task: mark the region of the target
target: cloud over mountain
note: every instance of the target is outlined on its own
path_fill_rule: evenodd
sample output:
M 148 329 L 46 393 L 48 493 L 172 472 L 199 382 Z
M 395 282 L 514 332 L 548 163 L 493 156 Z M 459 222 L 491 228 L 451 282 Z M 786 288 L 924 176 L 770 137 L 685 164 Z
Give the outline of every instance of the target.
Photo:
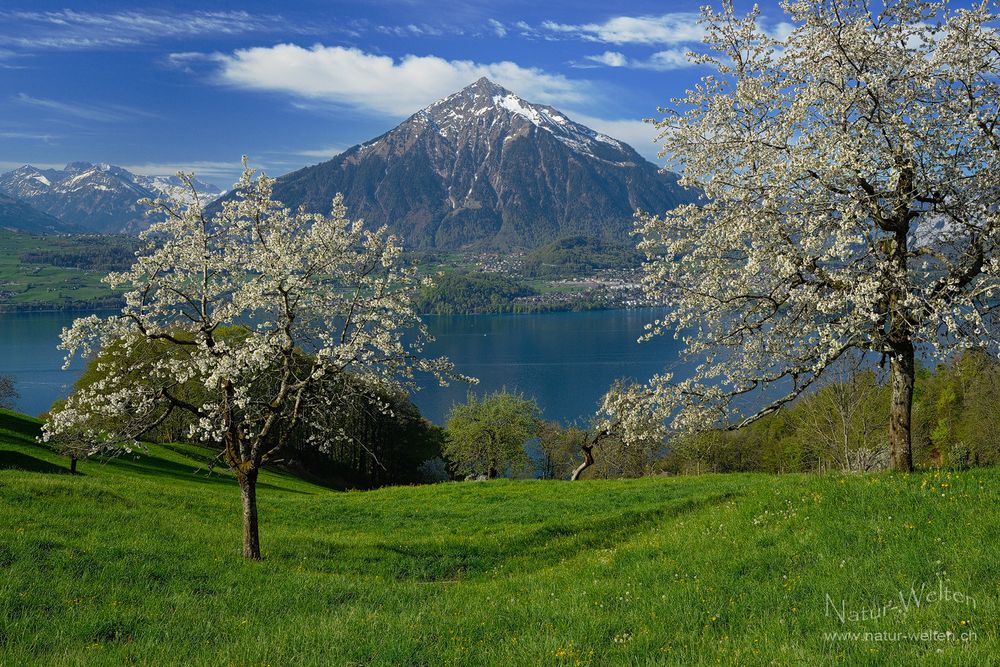
M 372 226 L 387 225 L 412 248 L 529 248 L 572 235 L 620 241 L 630 234 L 635 209 L 664 211 L 694 196 L 678 186 L 676 176 L 662 173 L 621 140 L 588 127 L 549 105 L 531 103 L 484 77 L 463 89 L 424 108 L 387 133 L 346 150 L 329 161 L 285 175 L 275 182 L 274 196 L 288 206 L 327 213 L 335 193 L 342 192 L 352 216 L 362 217 Z M 656 129 L 645 125 L 646 139 L 651 141 Z
M 587 99 L 591 87 L 589 83 L 508 61 L 481 63 L 469 60 L 450 60 L 436 56 L 406 55 L 399 59 L 369 53 L 353 47 L 315 45 L 309 48 L 287 43 L 273 46 L 239 49 L 229 54 L 213 54 L 200 56 L 217 64 L 216 79 L 228 85 L 249 89 L 280 92 L 308 99 L 319 99 L 389 115 L 401 116 L 459 88 L 470 80 L 486 76 L 546 104 L 579 104 Z M 175 54 L 175 62 L 199 57 L 192 54 Z

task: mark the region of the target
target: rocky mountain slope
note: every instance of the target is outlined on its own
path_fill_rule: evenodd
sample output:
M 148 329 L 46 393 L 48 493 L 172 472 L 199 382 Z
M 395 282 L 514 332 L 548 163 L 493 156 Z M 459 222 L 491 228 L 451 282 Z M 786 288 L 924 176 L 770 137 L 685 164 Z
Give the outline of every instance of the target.
M 622 241 L 631 229 L 634 210 L 663 211 L 693 199 L 693 194 L 678 186 L 676 176 L 662 173 L 627 144 L 583 126 L 550 106 L 529 103 L 484 77 L 462 90 L 423 109 L 386 134 L 352 148 L 326 162 L 285 175 L 275 184 L 275 197 L 293 208 L 303 204 L 309 211 L 326 212 L 335 193 L 343 191 L 351 217 L 362 217 L 372 226 L 388 224 L 411 248 L 533 248 L 562 237 L 581 236 Z
M 80 232 L 115 233 L 136 231 L 145 225 L 144 209 L 136 203 L 143 198 L 151 198 L 174 191 L 180 183 L 175 177 L 154 177 L 138 175 L 122 168 L 107 164 L 93 164 L 85 162 L 74 162 L 61 169 L 40 169 L 28 164 L 0 176 L 0 192 L 20 200 L 56 218 L 69 230 Z M 218 187 L 198 181 L 195 185 L 199 190 L 214 196 L 220 192 Z
M 5 229 L 38 234 L 50 234 L 68 231 L 67 226 L 52 216 L 33 208 L 24 202 L 4 194 L 0 194 L 0 229 Z

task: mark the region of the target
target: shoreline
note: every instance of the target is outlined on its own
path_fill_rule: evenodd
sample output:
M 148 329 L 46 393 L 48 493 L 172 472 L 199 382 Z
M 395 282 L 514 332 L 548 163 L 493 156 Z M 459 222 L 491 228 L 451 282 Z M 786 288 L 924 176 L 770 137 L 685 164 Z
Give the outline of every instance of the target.
M 462 317 L 487 315 L 491 316 L 508 315 L 542 315 L 554 313 L 578 313 L 620 311 L 636 311 L 661 309 L 667 306 L 649 305 L 641 306 L 618 306 L 576 309 L 572 308 L 528 310 L 505 310 L 441 313 L 427 312 L 417 314 L 421 317 Z M 90 307 L 85 306 L 33 308 L 8 307 L 0 304 L 0 315 L 16 314 L 77 313 L 102 313 L 118 311 L 119 307 L 100 306 Z
M 75 306 L 62 308 L 56 307 L 52 307 L 36 308 L 32 307 L 24 308 L 0 305 L 0 315 L 10 314 L 43 313 L 85 313 L 110 312 L 120 310 L 120 307 L 113 307 L 106 305 L 96 305 L 92 307 L 84 306 Z

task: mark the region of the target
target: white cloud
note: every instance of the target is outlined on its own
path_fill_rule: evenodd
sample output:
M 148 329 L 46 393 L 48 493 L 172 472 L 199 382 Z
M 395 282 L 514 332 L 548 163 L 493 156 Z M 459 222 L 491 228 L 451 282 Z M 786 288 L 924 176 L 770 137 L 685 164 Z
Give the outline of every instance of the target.
M 611 67 L 624 67 L 628 65 L 628 58 L 622 53 L 614 51 L 605 51 L 603 54 L 597 55 L 586 56 L 586 59 Z
M 124 165 L 119 165 L 133 173 L 146 176 L 173 176 L 178 172 L 193 173 L 201 180 L 206 180 L 217 186 L 228 187 L 234 183 L 242 171 L 242 164 L 239 158 L 229 161 L 219 161 L 199 160 L 187 162 L 165 163 L 147 163 Z
M 375 30 L 380 33 L 400 37 L 408 37 L 413 36 L 417 37 L 432 36 L 441 36 L 444 31 L 425 24 L 418 25 L 413 23 L 405 25 L 394 25 L 396 26 L 382 25 L 376 26 Z
M 567 113 L 572 119 L 602 133 L 625 142 L 634 148 L 642 155 L 655 163 L 658 159 L 657 155 L 659 148 L 655 145 L 654 141 L 659 131 L 653 125 L 637 119 L 607 119 L 580 113 Z
M 622 16 L 612 18 L 602 23 L 574 24 L 563 24 L 550 21 L 543 22 L 542 27 L 552 32 L 578 37 L 590 41 L 618 44 L 677 44 L 701 41 L 705 31 L 699 24 L 700 14 L 693 12 L 676 12 L 657 16 L 642 16 L 638 17 Z
M 295 154 L 300 156 L 328 160 L 344 152 L 345 148 L 340 146 L 331 146 L 329 147 L 323 147 L 315 149 L 308 149 L 296 151 Z
M 554 35 L 574 37 L 588 41 L 620 45 L 625 44 L 652 45 L 674 45 L 700 43 L 706 34 L 700 22 L 701 14 L 694 12 L 675 12 L 657 16 L 618 16 L 601 23 L 575 24 L 564 24 L 550 21 L 542 22 L 542 28 Z M 768 27 L 761 25 L 761 29 L 775 39 L 785 39 L 795 27 L 787 22 L 778 22 Z
M 448 60 L 435 56 L 407 55 L 400 59 L 367 53 L 356 48 L 316 46 L 306 48 L 293 44 L 280 44 L 275 46 L 241 49 L 229 54 L 215 54 L 204 56 L 218 65 L 217 77 L 225 84 L 248 89 L 286 93 L 300 98 L 325 101 L 393 116 L 407 115 L 442 97 L 446 96 L 485 76 L 510 89 L 527 99 L 549 104 L 580 104 L 587 100 L 590 87 L 588 82 L 571 79 L 507 61 L 486 64 L 467 60 Z M 171 59 L 183 63 L 192 60 L 193 54 L 178 54 Z
M 155 114 L 132 107 L 114 104 L 98 105 L 92 105 L 59 101 L 50 99 L 33 97 L 22 92 L 11 98 L 17 103 L 87 120 L 106 122 L 118 122 L 132 120 L 138 117 L 151 118 L 157 118 Z
M 495 33 L 498 37 L 505 37 L 507 34 L 507 29 L 505 25 L 499 21 L 491 18 L 488 22 Z
M 772 26 L 768 32 L 772 38 L 783 41 L 788 38 L 795 28 L 795 26 L 788 22 L 778 22 Z
M 290 24 L 279 16 L 250 14 L 244 11 L 202 11 L 186 12 L 146 11 L 93 12 L 64 9 L 55 11 L 0 11 L 0 44 L 27 50 L 78 50 L 135 46 L 161 39 L 209 35 L 232 35 L 249 33 L 272 32 L 279 30 L 297 32 L 314 31 L 312 27 Z
M 659 71 L 664 71 L 689 67 L 694 65 L 689 59 L 687 50 L 683 49 L 668 49 L 652 54 L 646 61 L 640 61 L 635 66 L 641 69 L 649 69 Z
M 41 141 L 47 143 L 51 143 L 58 136 L 50 134 L 45 134 L 33 132 L 13 131 L 0 131 L 0 139 L 25 140 Z
M 539 37 L 539 32 L 533 27 L 523 20 L 514 22 L 513 27 L 517 28 L 520 35 L 530 39 L 534 39 Z
M 236 159 L 229 161 L 203 161 L 160 163 L 145 163 L 120 166 L 138 175 L 157 176 L 175 175 L 178 171 L 199 173 L 199 175 L 223 171 L 227 173 L 235 169 L 241 169 L 241 159 Z
M 586 56 L 586 59 L 609 67 L 665 71 L 680 69 L 694 66 L 694 63 L 690 62 L 687 56 L 687 49 L 668 49 L 656 52 L 644 59 L 630 58 L 619 52 L 613 51 L 607 51 L 598 55 Z

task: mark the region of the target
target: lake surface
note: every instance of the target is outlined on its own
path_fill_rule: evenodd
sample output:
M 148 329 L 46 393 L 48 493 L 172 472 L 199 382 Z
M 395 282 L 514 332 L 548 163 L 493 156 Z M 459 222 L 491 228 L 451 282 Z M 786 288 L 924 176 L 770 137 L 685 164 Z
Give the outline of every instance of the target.
M 424 319 L 437 340 L 424 351 L 431 356 L 448 356 L 462 373 L 477 377 L 481 381 L 473 388 L 478 394 L 503 388 L 519 391 L 537 400 L 547 419 L 557 419 L 566 423 L 593 415 L 600 398 L 614 380 L 621 377 L 643 380 L 667 367 L 675 366 L 680 343 L 666 337 L 638 345 L 644 324 L 656 318 L 660 310 L 617 310 L 577 313 L 429 316 Z M 0 374 L 14 375 L 20 395 L 18 409 L 31 415 L 45 412 L 54 400 L 65 396 L 81 370 L 79 361 L 70 370 L 62 371 L 63 355 L 56 347 L 62 327 L 69 326 L 80 313 L 0 313 Z M 441 425 L 453 403 L 465 401 L 469 386 L 457 383 L 442 389 L 431 378 L 422 378 L 422 388 L 411 397 L 426 417 Z

